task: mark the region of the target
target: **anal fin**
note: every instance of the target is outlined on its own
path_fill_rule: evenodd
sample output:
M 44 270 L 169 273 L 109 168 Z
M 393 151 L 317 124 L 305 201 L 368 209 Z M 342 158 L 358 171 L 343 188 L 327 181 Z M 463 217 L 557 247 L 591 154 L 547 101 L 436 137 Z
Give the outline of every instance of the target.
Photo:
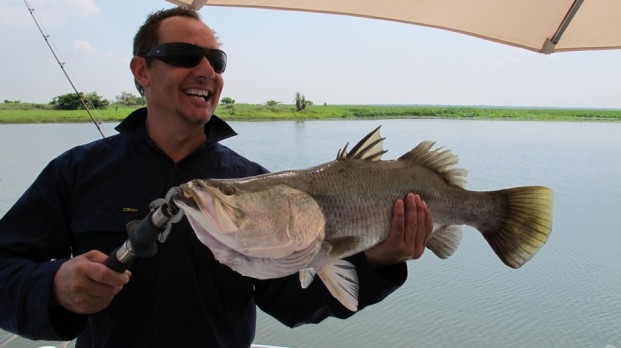
M 442 259 L 445 259 L 452 255 L 461 243 L 462 235 L 462 230 L 460 225 L 442 225 L 435 229 L 428 242 L 427 243 L 427 248 L 433 252 L 437 256 Z
M 338 300 L 348 309 L 353 312 L 357 311 L 358 305 L 359 284 L 355 266 L 347 260 L 337 260 L 336 261 L 323 266 L 317 273 L 324 284 L 331 294 Z

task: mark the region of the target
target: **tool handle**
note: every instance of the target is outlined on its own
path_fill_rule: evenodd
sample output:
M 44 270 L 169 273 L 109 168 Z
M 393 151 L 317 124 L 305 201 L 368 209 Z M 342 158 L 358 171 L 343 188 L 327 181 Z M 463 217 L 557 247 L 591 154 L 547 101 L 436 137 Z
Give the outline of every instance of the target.
M 117 272 L 123 272 L 129 268 L 131 266 L 132 260 L 128 260 L 125 262 L 120 261 L 117 256 L 117 253 L 122 246 L 117 248 L 109 254 L 107 258 L 104 262 L 104 266 L 105 265 L 109 268 Z

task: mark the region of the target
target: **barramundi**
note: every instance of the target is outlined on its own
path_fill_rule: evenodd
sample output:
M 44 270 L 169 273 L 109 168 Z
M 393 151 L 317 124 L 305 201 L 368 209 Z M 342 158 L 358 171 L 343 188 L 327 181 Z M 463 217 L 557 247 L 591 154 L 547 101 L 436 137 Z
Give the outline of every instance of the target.
M 395 160 L 380 160 L 385 152 L 379 126 L 348 151 L 346 146 L 338 152 L 336 160 L 302 170 L 291 170 L 237 179 L 196 179 L 180 186 L 181 193 L 175 202 L 183 210 L 200 241 L 210 248 L 217 260 L 243 275 L 260 279 L 283 277 L 299 272 L 302 287 L 308 287 L 316 273 L 334 297 L 350 310 L 357 311 L 358 282 L 355 269 L 345 258 L 368 249 L 384 240 L 388 235 L 394 201 L 411 192 L 420 195 L 432 212 L 434 228 L 426 247 L 443 259 L 454 253 L 461 240 L 461 226 L 466 225 L 478 230 L 503 262 L 514 269 L 522 266 L 546 243 L 552 227 L 552 189 L 540 186 L 517 187 L 492 191 L 471 191 L 464 188 L 466 171 L 457 167 L 458 158 L 450 150 L 436 146 L 434 142 L 425 141 Z

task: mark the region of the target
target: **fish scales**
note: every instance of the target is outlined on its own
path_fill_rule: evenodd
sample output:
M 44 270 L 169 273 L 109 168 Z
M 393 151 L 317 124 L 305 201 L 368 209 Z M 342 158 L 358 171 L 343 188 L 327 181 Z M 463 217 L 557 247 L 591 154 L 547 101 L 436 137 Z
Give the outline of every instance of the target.
M 494 197 L 492 193 L 468 191 L 448 183 L 425 167 L 403 160 L 372 162 L 361 160 L 339 160 L 318 167 L 299 171 L 297 175 L 311 177 L 315 180 L 305 180 L 306 185 L 298 188 L 310 192 L 321 208 L 326 220 L 326 240 L 355 235 L 367 241 L 362 246 L 367 248 L 384 239 L 387 235 L 392 214 L 392 205 L 395 200 L 403 197 L 410 192 L 415 192 L 423 198 L 433 213 L 434 222 L 441 225 L 464 224 L 470 225 L 482 220 L 481 216 L 490 216 L 497 209 L 492 209 Z M 285 180 L 286 185 L 296 187 L 296 180 Z
M 427 247 L 441 258 L 447 258 L 455 252 L 461 240 L 461 225 L 468 225 L 478 230 L 503 262 L 513 268 L 521 267 L 546 243 L 552 227 L 552 190 L 541 186 L 518 187 L 485 192 L 465 190 L 465 170 L 456 167 L 457 159 L 449 150 L 434 147 L 434 142 L 424 141 L 396 160 L 380 160 L 385 151 L 378 127 L 355 145 L 349 153 L 346 146 L 338 152 L 337 160 L 302 170 L 292 170 L 238 179 L 197 179 L 180 186 L 183 194 L 174 201 L 183 210 L 199 239 L 211 249 L 217 260 L 244 275 L 261 279 L 280 277 L 299 272 L 301 285 L 307 287 L 317 274 L 332 294 L 345 306 L 354 312 L 357 308 L 357 279 L 354 266 L 343 258 L 366 250 L 385 239 L 389 231 L 393 202 L 410 192 L 419 193 L 433 214 L 434 229 Z

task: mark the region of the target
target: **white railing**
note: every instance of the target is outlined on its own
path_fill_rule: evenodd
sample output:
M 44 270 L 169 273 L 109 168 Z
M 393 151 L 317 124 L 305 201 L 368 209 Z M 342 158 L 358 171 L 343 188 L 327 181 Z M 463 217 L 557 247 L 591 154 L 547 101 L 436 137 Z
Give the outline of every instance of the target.
M 9 346 L 7 345 L 12 341 L 18 337 L 17 335 L 9 334 L 8 335 L 0 339 L 0 348 L 4 348 Z
M 12 334 L 8 334 L 8 335 L 0 339 L 0 348 L 9 348 L 9 343 L 19 337 L 18 335 Z M 38 348 L 65 348 L 69 347 L 69 342 L 59 342 L 58 345 L 54 346 L 42 346 Z M 287 348 L 285 347 L 274 346 L 266 345 L 252 344 L 250 348 Z
M 10 348 L 9 343 L 18 338 L 19 338 L 19 336 L 14 334 L 9 334 L 1 339 L 0 340 L 0 348 Z M 57 342 L 59 343 L 55 346 L 49 346 L 49 345 L 38 347 L 41 348 L 65 348 L 69 347 L 69 342 Z

